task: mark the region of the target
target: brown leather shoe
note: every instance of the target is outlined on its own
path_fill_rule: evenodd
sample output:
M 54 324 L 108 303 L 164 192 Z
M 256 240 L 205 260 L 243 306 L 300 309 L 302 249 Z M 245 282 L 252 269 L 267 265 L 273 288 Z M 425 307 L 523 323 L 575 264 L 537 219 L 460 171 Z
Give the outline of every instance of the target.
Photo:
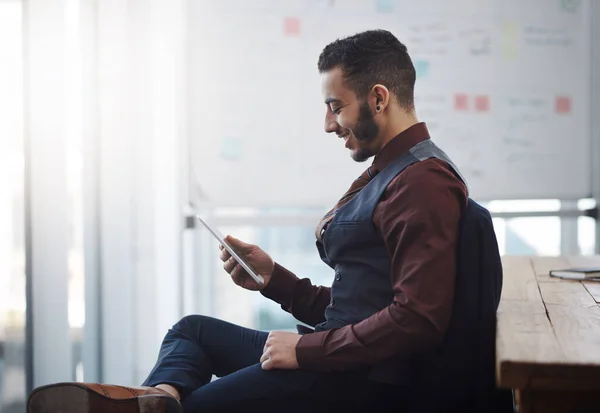
M 130 387 L 92 383 L 67 382 L 47 385 L 39 387 L 33 390 L 28 399 L 28 413 L 173 413 L 183 413 L 182 407 L 178 400 L 168 393 L 160 389 L 151 387 Z

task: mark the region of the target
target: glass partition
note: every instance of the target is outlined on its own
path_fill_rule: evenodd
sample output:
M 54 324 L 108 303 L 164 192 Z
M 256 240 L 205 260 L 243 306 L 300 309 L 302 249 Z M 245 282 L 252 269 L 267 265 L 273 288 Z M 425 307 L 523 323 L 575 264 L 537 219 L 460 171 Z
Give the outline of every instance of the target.
M 26 344 L 26 295 L 24 214 L 25 210 L 24 185 L 23 109 L 22 20 L 22 2 L 14 0 L 0 0 L 0 205 L 0 410 L 4 413 L 23 413 L 25 409 L 27 387 Z

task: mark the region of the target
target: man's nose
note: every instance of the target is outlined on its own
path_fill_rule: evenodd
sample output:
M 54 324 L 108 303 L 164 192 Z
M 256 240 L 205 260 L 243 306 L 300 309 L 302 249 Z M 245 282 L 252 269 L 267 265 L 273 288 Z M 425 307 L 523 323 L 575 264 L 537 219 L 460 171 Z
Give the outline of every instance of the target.
M 326 133 L 330 133 L 335 132 L 338 128 L 339 126 L 333 115 L 328 113 L 325 118 L 325 122 L 324 127 Z

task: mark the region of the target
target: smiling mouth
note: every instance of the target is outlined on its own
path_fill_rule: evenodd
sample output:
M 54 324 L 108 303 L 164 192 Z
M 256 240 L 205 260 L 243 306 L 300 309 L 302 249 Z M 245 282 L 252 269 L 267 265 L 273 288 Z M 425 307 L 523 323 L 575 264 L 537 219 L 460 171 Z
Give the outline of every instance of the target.
M 343 135 L 338 134 L 337 136 L 345 141 L 345 147 L 349 149 L 350 149 L 349 142 L 350 144 L 350 134 L 341 134 Z
M 350 149 L 349 142 L 350 144 L 350 136 L 348 135 L 341 137 L 344 139 L 345 143 L 345 147 L 349 149 Z

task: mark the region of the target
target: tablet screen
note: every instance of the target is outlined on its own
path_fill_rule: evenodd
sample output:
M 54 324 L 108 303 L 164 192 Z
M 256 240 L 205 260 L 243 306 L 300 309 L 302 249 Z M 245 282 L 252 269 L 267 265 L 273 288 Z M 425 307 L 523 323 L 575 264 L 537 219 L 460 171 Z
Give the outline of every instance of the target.
M 225 238 L 221 232 L 215 227 L 209 224 L 206 219 L 199 215 L 197 215 L 197 218 L 203 225 L 224 247 L 239 264 L 257 283 L 262 284 L 264 283 L 264 279 L 261 275 L 257 274 L 245 260 L 235 252 L 235 250 L 223 239 Z

